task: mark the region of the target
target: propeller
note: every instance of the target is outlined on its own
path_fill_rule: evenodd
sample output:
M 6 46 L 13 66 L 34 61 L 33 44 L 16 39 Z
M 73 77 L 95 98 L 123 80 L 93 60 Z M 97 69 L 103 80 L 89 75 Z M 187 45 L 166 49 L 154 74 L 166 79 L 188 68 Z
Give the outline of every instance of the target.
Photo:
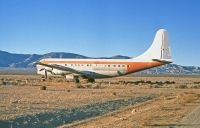
M 45 73 L 45 79 L 47 79 L 47 75 L 49 74 L 46 73 L 50 72 L 52 75 L 52 70 L 54 69 L 50 70 L 45 68 L 42 68 L 38 71 L 43 71 L 44 69 Z

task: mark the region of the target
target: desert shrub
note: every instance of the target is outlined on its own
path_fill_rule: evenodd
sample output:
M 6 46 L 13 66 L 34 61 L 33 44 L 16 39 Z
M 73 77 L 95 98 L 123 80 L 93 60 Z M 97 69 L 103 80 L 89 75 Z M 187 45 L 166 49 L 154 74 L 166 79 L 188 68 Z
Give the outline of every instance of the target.
M 61 79 L 57 79 L 56 82 L 60 82 L 60 83 L 64 81 Z
M 171 82 L 170 81 L 166 81 L 163 83 L 167 84 L 171 84 Z
M 151 81 L 147 81 L 144 83 L 151 84 L 153 83 Z
M 119 81 L 118 84 L 123 84 L 123 85 L 127 83 L 129 83 L 129 81 L 127 82 L 123 81 Z M 115 82 L 115 84 L 116 84 L 116 83 Z
M 187 85 L 183 84 L 178 87 L 184 89 L 187 88 L 188 88 Z
M 117 95 L 116 92 L 111 93 L 114 95 Z
M 140 81 L 131 82 L 137 85 L 141 83 L 142 84 L 146 82 L 142 80 Z
M 175 84 L 174 80 L 173 82 L 172 80 L 171 84 Z
M 72 91 L 68 89 L 67 92 L 68 92 Z
M 134 85 L 138 85 L 140 83 L 137 81 L 132 83 L 136 84 Z
M 4 81 L 3 80 L 2 85 L 6 85 L 8 83 Z
M 46 90 L 48 88 L 46 86 L 42 86 L 41 85 L 40 90 Z
M 163 86 L 163 82 L 159 81 L 156 81 L 156 84 L 161 86 L 162 84 Z
M 81 84 L 76 84 L 76 87 L 79 88 L 86 88 Z
M 41 79 L 42 83 L 43 82 L 47 80 L 44 78 Z
M 151 85 L 148 87 L 153 88 L 153 86 Z
M 142 81 L 137 81 L 140 83 L 145 83 L 145 81 L 141 80 Z
M 193 85 L 192 88 L 198 89 L 199 87 L 200 89 L 200 85 Z
M 96 84 L 95 88 L 100 89 L 101 88 L 101 84 Z
M 89 83 L 87 84 L 86 85 L 87 88 L 91 88 L 92 86 L 93 85 Z
M 193 88 L 197 89 L 199 87 L 196 85 L 194 85 Z
M 166 81 L 163 83 L 168 84 L 175 84 L 175 82 L 173 81 Z

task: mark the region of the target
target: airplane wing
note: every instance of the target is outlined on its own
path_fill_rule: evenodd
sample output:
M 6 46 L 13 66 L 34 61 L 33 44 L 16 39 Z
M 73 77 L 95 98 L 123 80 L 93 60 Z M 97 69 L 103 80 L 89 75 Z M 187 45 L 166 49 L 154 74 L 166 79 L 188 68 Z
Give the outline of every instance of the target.
M 102 77 L 106 77 L 104 75 L 100 74 L 90 71 L 82 71 L 76 70 L 72 68 L 66 67 L 61 65 L 53 64 L 47 64 L 40 62 L 36 62 L 38 63 L 34 63 L 40 65 L 47 67 L 56 69 L 69 72 L 70 73 L 75 75 L 79 75 L 83 78 L 90 79 L 94 79 L 94 76 L 98 76 L 102 78 Z
M 50 64 L 52 65 L 43 63 L 40 62 L 35 63 L 37 64 L 51 68 L 54 68 L 59 70 L 66 71 L 76 74 L 84 75 L 84 73 L 80 71 L 67 67 L 55 64 Z

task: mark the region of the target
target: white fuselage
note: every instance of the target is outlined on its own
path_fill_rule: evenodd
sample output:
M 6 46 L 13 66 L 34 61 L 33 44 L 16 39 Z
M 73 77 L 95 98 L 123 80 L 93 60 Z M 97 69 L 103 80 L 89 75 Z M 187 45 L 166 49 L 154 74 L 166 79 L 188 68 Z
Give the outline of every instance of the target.
M 40 62 L 50 65 L 56 64 L 64 67 L 68 67 L 68 68 L 83 72 L 83 73 L 94 77 L 94 78 L 98 78 L 111 77 L 125 75 L 137 71 L 149 68 L 154 66 L 161 65 L 163 65 L 161 63 L 150 61 L 142 61 L 144 62 L 139 61 L 135 61 L 132 59 L 42 59 Z M 54 75 L 66 75 L 71 74 L 71 72 L 43 66 L 41 65 L 37 65 L 37 73 L 43 75 L 45 74 L 44 70 L 41 71 L 42 68 L 46 68 L 44 69 L 48 70 L 52 72 L 47 75 L 53 74 Z

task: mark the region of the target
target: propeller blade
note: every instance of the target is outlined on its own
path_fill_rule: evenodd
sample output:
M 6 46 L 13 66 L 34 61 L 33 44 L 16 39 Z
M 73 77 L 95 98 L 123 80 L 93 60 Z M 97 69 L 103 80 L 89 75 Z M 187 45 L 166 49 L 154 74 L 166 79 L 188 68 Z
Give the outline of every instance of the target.
M 46 69 L 45 68 L 42 68 L 38 71 L 42 71 Z

